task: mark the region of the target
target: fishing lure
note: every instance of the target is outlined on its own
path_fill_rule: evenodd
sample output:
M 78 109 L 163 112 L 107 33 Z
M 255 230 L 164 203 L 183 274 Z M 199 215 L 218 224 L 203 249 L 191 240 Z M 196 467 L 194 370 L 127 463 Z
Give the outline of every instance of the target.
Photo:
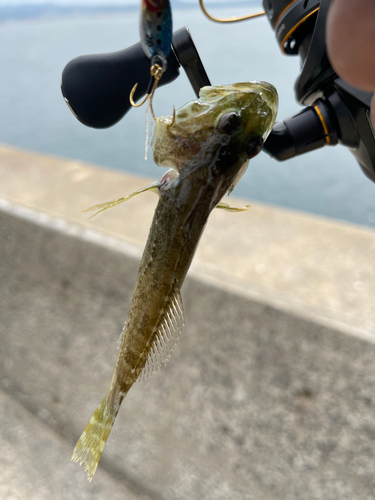
M 134 85 L 130 95 L 130 101 L 133 107 L 140 107 L 149 99 L 150 108 L 153 118 L 156 119 L 152 106 L 152 100 L 157 86 L 160 79 L 167 68 L 167 58 L 171 50 L 172 34 L 172 14 L 169 0 L 142 0 L 141 5 L 140 28 L 141 45 L 146 55 L 151 61 L 150 73 L 151 77 L 149 87 L 145 97 L 140 103 L 136 104 L 133 99 L 138 84 Z
M 170 54 L 172 38 L 172 17 L 170 4 L 169 0 L 142 0 L 141 9 L 140 27 L 141 43 L 143 49 L 145 53 L 151 60 L 155 55 L 162 56 L 165 60 Z

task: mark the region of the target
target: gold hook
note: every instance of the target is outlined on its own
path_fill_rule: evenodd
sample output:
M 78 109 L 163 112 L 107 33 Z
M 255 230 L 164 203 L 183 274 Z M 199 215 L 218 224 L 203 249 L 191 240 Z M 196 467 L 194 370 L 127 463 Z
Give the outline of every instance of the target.
M 174 125 L 176 116 L 176 111 L 174 106 L 173 105 L 173 109 L 172 122 L 166 126 L 168 127 L 168 128 Z
M 133 107 L 141 107 L 146 101 L 149 95 L 150 94 L 146 94 L 145 98 L 143 99 L 141 103 L 136 104 L 133 99 L 134 94 L 138 85 L 138 83 L 136 83 L 132 89 L 130 95 L 129 100 L 130 98 L 130 102 Z
M 209 14 L 204 5 L 204 4 L 203 0 L 199 0 L 199 4 L 204 14 L 212 21 L 220 23 L 228 23 L 237 22 L 257 17 L 261 16 L 265 14 L 265 12 L 263 11 L 245 16 L 240 17 L 236 17 L 221 19 L 223 18 L 217 18 Z
M 133 107 L 140 107 L 146 102 L 149 97 L 150 101 L 150 109 L 153 117 L 156 121 L 156 117 L 153 110 L 152 103 L 153 97 L 158 83 L 162 76 L 163 72 L 161 66 L 157 64 L 151 66 L 150 71 L 151 75 L 154 79 L 154 81 L 151 93 L 146 95 L 142 102 L 137 104 L 134 102 L 133 97 L 137 87 L 138 83 L 135 84 L 130 94 L 130 102 Z

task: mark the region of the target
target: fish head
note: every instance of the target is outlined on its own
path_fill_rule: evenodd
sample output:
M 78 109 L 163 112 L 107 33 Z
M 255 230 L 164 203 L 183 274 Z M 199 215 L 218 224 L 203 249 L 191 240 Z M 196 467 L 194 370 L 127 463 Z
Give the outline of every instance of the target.
M 187 103 L 176 112 L 174 121 L 170 116 L 157 118 L 152 146 L 155 163 L 160 166 L 173 168 L 182 174 L 214 163 L 215 158 L 222 160 L 215 167 L 234 162 L 242 167 L 247 164 L 247 160 L 259 153 L 265 141 L 275 122 L 278 105 L 278 97 L 276 89 L 270 84 L 265 82 L 249 82 L 217 86 L 209 86 L 201 88 L 198 100 Z

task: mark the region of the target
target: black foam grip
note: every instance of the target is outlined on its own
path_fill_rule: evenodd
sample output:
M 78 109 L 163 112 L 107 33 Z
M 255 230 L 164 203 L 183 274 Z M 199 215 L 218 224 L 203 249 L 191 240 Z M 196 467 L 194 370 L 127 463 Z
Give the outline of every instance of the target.
M 144 53 L 140 42 L 126 49 L 111 53 L 80 56 L 69 62 L 64 69 L 62 75 L 61 87 L 62 93 L 69 106 L 75 115 L 84 125 L 95 128 L 107 128 L 118 122 L 127 112 L 131 106 L 129 99 L 130 93 L 134 85 L 138 83 L 134 98 L 135 102 L 145 95 L 150 81 L 150 60 Z M 172 49 L 167 60 L 168 66 L 160 81 L 159 86 L 169 83 L 179 76 L 179 63 Z

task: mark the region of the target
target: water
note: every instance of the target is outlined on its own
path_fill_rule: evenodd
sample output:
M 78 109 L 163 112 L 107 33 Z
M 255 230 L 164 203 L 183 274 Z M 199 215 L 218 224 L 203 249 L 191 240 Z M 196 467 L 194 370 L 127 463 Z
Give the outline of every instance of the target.
M 150 154 L 148 162 L 144 162 L 145 107 L 132 110 L 118 125 L 106 130 L 96 130 L 85 127 L 74 118 L 63 101 L 60 91 L 61 72 L 67 62 L 78 55 L 119 50 L 139 41 L 138 17 L 135 13 L 109 18 L 81 18 L 63 19 L 47 22 L 11 22 L 0 25 L 0 142 L 14 146 L 69 158 L 77 158 L 109 168 L 129 171 L 158 178 L 162 171 L 153 163 Z M 339 145 L 281 163 L 271 159 L 264 153 L 252 160 L 248 170 L 236 189 L 235 194 L 242 197 L 375 227 L 375 185 L 365 177 L 349 151 Z M 198 10 L 174 10 L 174 28 L 188 25 L 212 83 L 219 84 L 257 79 L 269 81 L 277 87 L 280 97 L 279 120 L 297 112 L 299 108 L 294 99 L 293 86 L 299 71 L 299 59 L 282 56 L 278 49 L 272 32 L 265 18 L 232 25 L 220 25 L 209 22 Z M 158 90 L 154 102 L 156 115 L 171 114 L 173 103 L 177 108 L 195 96 L 183 71 L 175 82 Z M 128 193 L 124 184 L 123 194 Z

